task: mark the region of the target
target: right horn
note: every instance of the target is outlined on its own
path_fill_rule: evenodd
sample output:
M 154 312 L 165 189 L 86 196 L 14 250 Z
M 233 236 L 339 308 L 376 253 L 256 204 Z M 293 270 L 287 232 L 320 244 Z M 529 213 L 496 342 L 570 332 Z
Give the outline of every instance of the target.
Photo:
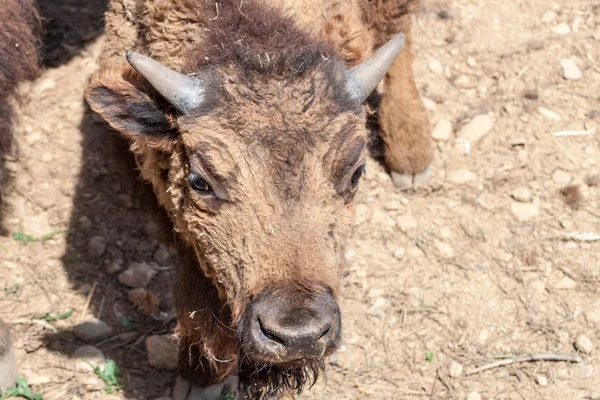
M 132 51 L 128 51 L 126 55 L 128 63 L 150 83 L 161 95 L 166 100 L 176 108 L 183 114 L 188 114 L 203 102 L 205 89 L 202 81 L 198 78 L 186 76 L 167 67 L 152 58 L 136 53 Z
M 348 90 L 354 98 L 358 104 L 362 104 L 385 76 L 387 72 L 403 48 L 405 41 L 405 36 L 402 34 L 398 34 L 391 39 L 366 60 L 346 72 Z

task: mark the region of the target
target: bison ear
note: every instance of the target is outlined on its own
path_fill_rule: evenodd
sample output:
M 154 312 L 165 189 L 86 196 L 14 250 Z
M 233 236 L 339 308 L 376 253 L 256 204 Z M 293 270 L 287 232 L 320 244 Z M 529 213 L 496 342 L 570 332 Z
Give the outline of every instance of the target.
M 174 119 L 175 110 L 157 95 L 155 91 L 144 78 L 128 66 L 124 66 L 122 70 L 101 72 L 93 77 L 90 84 L 85 91 L 85 99 L 93 110 L 100 115 L 115 129 L 130 139 L 159 144 L 176 138 L 178 134 Z

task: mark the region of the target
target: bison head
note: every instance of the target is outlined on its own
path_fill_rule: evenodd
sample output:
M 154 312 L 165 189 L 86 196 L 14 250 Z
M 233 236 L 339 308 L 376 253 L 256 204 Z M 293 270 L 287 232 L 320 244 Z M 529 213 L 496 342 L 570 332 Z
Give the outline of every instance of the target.
M 179 73 L 150 58 L 129 51 L 127 56 L 128 65 L 96 74 L 85 95 L 92 108 L 132 141 L 132 147 L 143 176 L 153 183 L 158 198 L 171 215 L 176 228 L 195 253 L 195 274 L 208 277 L 230 315 L 221 336 L 232 336 L 235 346 L 214 347 L 215 334 L 203 334 L 221 322 L 190 323 L 190 316 L 202 303 L 184 299 L 180 304 L 180 333 L 197 338 L 204 355 L 216 362 L 238 361 L 239 368 L 251 367 L 263 386 L 298 388 L 322 366 L 323 358 L 335 351 L 341 339 L 341 315 L 336 301 L 345 240 L 349 232 L 352 214 L 351 202 L 365 168 L 366 118 L 362 103 L 383 77 L 403 46 L 404 37 L 399 34 L 365 61 L 351 69 L 334 56 L 316 48 L 306 53 L 258 55 L 251 65 L 239 61 L 191 63 Z M 184 295 L 198 298 L 192 286 Z M 220 311 L 212 310 L 203 319 L 209 319 Z

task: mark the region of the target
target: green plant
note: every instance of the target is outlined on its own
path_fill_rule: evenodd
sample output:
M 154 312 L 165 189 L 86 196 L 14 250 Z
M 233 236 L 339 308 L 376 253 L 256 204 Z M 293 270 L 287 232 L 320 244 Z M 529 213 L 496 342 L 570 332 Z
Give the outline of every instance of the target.
M 432 362 L 434 357 L 434 352 L 432 351 L 427 351 L 426 354 L 426 359 L 428 362 Z
M 116 390 L 122 389 L 122 386 L 119 380 L 118 375 L 120 371 L 115 361 L 108 359 L 102 372 L 99 367 L 95 367 L 94 372 L 98 376 L 103 380 L 106 385 L 105 392 L 108 394 L 112 394 L 116 388 Z
M 16 388 L 8 388 L 5 394 L 1 398 L 2 400 L 13 397 L 21 397 L 30 400 L 43 400 L 42 395 L 36 395 L 32 394 L 32 392 L 26 379 L 22 378 L 16 378 Z
M 71 316 L 73 312 L 72 310 L 69 311 L 64 313 L 57 316 L 54 316 L 52 312 L 51 314 L 50 312 L 44 315 L 43 316 L 44 319 L 49 322 L 53 321 L 62 320 L 67 318 Z

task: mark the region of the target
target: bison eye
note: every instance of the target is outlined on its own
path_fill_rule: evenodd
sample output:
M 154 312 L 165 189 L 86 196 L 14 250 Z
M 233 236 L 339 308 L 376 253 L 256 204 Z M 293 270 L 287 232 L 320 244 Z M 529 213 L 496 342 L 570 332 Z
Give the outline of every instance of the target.
M 192 173 L 192 174 L 189 175 L 189 181 L 194 190 L 195 190 L 200 193 L 205 194 L 211 193 L 212 189 L 205 179 L 198 175 Z
M 356 188 L 356 187 L 358 183 L 364 172 L 365 174 L 366 168 L 364 164 L 356 169 L 351 178 L 351 185 L 352 189 Z

